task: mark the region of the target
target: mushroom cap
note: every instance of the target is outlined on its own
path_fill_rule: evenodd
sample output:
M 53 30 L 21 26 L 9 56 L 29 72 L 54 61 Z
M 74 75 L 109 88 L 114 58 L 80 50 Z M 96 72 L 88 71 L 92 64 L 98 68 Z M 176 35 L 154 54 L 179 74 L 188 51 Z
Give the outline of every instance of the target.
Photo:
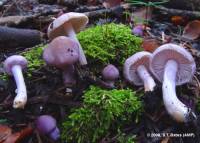
M 150 63 L 150 59 L 152 58 L 152 54 L 148 52 L 144 51 L 140 51 L 142 52 L 139 52 L 133 55 L 126 60 L 124 64 L 124 68 L 123 71 L 125 79 L 129 81 L 131 83 L 140 86 L 138 85 L 142 85 L 144 84 L 141 78 L 138 76 L 137 71 L 138 66 L 142 65 L 146 67 L 145 68 L 149 71 L 150 71 L 150 67 L 149 69 Z
M 35 123 L 36 123 L 36 127 L 39 132 L 43 134 L 47 134 L 51 133 L 55 128 L 56 130 L 57 125 L 56 127 L 56 121 L 52 116 L 48 115 L 42 115 L 38 117 Z
M 4 68 L 7 73 L 11 75 L 12 75 L 12 71 L 11 70 L 14 65 L 17 65 L 21 66 L 22 70 L 23 69 L 27 67 L 28 62 L 25 57 L 24 57 L 20 55 L 13 55 L 9 57 L 4 61 Z
M 117 79 L 118 77 L 119 79 L 119 71 L 114 65 L 110 64 L 108 65 L 103 69 L 102 74 L 102 75 L 105 80 L 109 80 L 113 81 Z
M 77 62 L 79 58 L 79 47 L 76 41 L 74 41 L 74 40 L 64 36 L 60 36 L 56 38 L 49 44 L 48 43 L 48 47 L 44 49 L 43 56 L 43 58 L 47 64 L 63 69 L 64 68 L 68 65 L 71 65 Z
M 71 24 L 73 27 L 75 32 L 77 33 L 83 29 L 86 25 L 88 22 L 88 17 L 84 14 L 82 13 L 70 12 L 65 14 L 64 14 L 59 17 L 56 19 L 49 25 L 47 34 L 50 39 L 54 39 L 56 37 L 61 36 L 65 36 L 66 34 L 65 30 L 64 29 L 64 25 L 67 23 L 71 23 Z
M 165 65 L 166 64 L 168 60 L 174 60 L 177 62 L 178 66 L 178 68 L 176 76 L 176 85 L 181 85 L 185 83 L 190 81 L 195 72 L 196 68 L 196 65 L 194 59 L 190 53 L 185 49 L 182 47 L 175 44 L 174 44 L 168 43 L 170 44 L 165 44 L 156 49 L 153 54 L 150 67 L 152 72 L 157 79 L 161 82 L 163 81 L 163 77 L 164 73 Z

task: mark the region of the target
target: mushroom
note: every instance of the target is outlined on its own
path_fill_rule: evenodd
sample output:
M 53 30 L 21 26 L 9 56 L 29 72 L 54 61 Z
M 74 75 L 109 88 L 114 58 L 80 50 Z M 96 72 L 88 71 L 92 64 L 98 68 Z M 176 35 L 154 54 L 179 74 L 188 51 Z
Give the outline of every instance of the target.
M 190 81 L 192 78 L 196 69 L 195 61 L 194 60 L 191 54 L 185 49 L 184 48 L 174 44 L 169 43 L 171 44 L 166 44 L 161 46 L 157 49 L 154 51 L 150 66 L 153 73 L 157 79 L 161 82 L 163 82 L 162 86 L 163 98 L 164 104 L 167 111 L 176 121 L 181 122 L 187 122 L 191 117 L 196 118 L 196 115 L 190 110 L 192 109 L 188 107 L 179 100 L 176 95 L 176 85 L 181 85 Z
M 141 25 L 138 25 L 134 26 L 132 30 L 132 34 L 138 36 L 142 37 L 144 33 L 143 28 L 145 26 Z
M 150 63 L 150 59 L 152 58 L 152 54 L 148 52 L 142 51 L 143 52 L 139 52 L 133 55 L 126 60 L 124 64 L 124 68 L 123 70 L 125 79 L 129 81 L 129 82 L 138 86 L 143 85 L 144 85 L 145 91 L 145 92 L 149 91 L 153 91 L 155 86 L 156 86 L 155 82 L 150 73 L 150 67 L 149 69 Z
M 115 80 L 119 78 L 119 71 L 118 70 L 114 65 L 110 64 L 108 65 L 103 69 L 102 74 L 103 78 L 106 80 L 106 84 L 107 82 L 110 86 L 114 87 L 114 84 Z
M 27 67 L 27 63 L 28 63 L 26 59 L 22 56 L 18 55 L 14 55 L 7 58 L 4 63 L 4 68 L 6 72 L 10 75 L 13 75 L 16 83 L 17 89 L 17 94 L 14 100 L 13 107 L 16 108 L 24 108 L 25 105 L 27 101 L 27 92 L 26 87 L 23 76 L 22 71 L 23 69 Z
M 48 43 L 48 47 L 44 49 L 43 56 L 43 58 L 47 64 L 54 66 L 62 70 L 63 70 L 63 76 L 64 82 L 67 86 L 71 86 L 75 84 L 74 73 L 74 65 L 77 61 L 78 63 L 79 55 L 79 48 L 77 42 L 72 39 L 69 38 L 64 36 L 60 36 L 56 38 L 49 44 Z
M 64 14 L 59 17 L 56 19 L 49 25 L 48 30 L 48 36 L 50 39 L 51 40 L 55 38 L 55 37 L 62 36 L 68 36 L 76 41 L 78 41 L 77 42 L 79 46 L 79 52 L 80 54 L 79 61 L 81 65 L 86 65 L 87 63 L 87 61 L 83 50 L 76 36 L 76 33 L 83 29 L 88 22 L 88 18 L 85 14 L 72 12 L 71 12 Z
M 56 124 L 56 121 L 52 116 L 48 115 L 42 115 L 38 117 L 35 123 L 36 124 L 36 128 L 38 131 L 40 133 L 44 135 L 48 135 L 49 137 L 55 141 L 59 139 L 60 135 L 60 132 Z

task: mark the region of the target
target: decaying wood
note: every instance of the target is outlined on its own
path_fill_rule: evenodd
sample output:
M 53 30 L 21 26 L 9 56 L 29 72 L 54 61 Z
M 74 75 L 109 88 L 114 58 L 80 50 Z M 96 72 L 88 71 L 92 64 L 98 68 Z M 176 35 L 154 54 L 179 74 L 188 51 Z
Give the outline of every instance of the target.
M 15 26 L 25 23 L 34 18 L 34 16 L 8 16 L 6 17 L 1 17 L 0 20 L 0 25 L 5 26 Z
M 41 43 L 42 39 L 42 35 L 44 35 L 39 31 L 38 30 L 22 29 L 10 28 L 8 27 L 0 26 L 0 51 L 8 49 L 16 48 L 21 47 L 31 47 L 36 45 L 40 43 Z
M 169 8 L 171 9 L 161 6 L 157 7 L 154 7 L 157 9 L 164 12 L 168 15 L 175 15 L 186 16 L 192 18 L 199 18 L 200 16 L 200 12 L 196 11 L 183 10 L 177 9 L 173 9 Z
M 81 6 L 75 9 L 74 11 L 77 12 L 85 12 L 94 11 L 98 10 L 105 9 L 102 5 L 98 6 Z
M 66 7 L 62 7 L 57 5 L 55 5 L 40 4 L 38 5 L 32 9 L 32 13 L 27 16 L 21 16 L 17 15 L 13 16 L 0 17 L 0 25 L 5 26 L 10 26 L 15 27 L 21 25 L 29 25 L 27 24 L 32 23 L 38 20 L 38 17 L 42 16 L 46 16 L 54 14 L 56 14 L 62 11 L 66 11 L 67 9 Z
M 86 12 L 84 13 L 90 18 L 100 17 L 110 14 L 111 15 L 120 16 L 123 12 L 124 10 L 128 8 L 129 7 L 125 7 L 128 5 L 119 5 L 121 6 L 112 7 L 114 8 L 104 9 L 106 8 L 94 11 Z

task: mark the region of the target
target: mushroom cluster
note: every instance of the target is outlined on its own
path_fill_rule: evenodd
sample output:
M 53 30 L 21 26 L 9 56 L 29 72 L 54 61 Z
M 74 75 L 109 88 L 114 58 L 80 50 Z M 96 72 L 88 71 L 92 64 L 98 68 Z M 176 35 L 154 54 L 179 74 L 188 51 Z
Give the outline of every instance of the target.
M 70 87 L 74 85 L 76 83 L 74 70 L 74 65 L 78 60 L 81 66 L 82 65 L 86 65 L 87 61 L 85 55 L 81 46 L 75 34 L 85 27 L 88 22 L 88 17 L 85 15 L 81 13 L 70 12 L 60 16 L 51 23 L 48 28 L 48 33 L 47 33 L 50 40 L 52 40 L 52 41 L 44 51 L 43 54 L 43 58 L 47 64 L 54 66 L 63 70 L 63 79 L 66 86 Z
M 164 105 L 167 111 L 176 121 L 181 122 L 187 122 L 191 119 L 197 118 L 192 109 L 188 107 L 177 98 L 176 93 L 176 85 L 181 85 L 190 81 L 194 74 L 196 69 L 196 65 L 194 60 L 192 56 L 187 50 L 180 46 L 171 43 L 169 44 L 165 44 L 156 49 L 152 54 L 147 52 L 140 52 L 135 54 L 127 59 L 124 64 L 124 76 L 126 80 L 133 84 L 138 86 L 144 84 L 145 91 L 153 91 L 156 84 L 153 78 L 154 76 L 158 81 L 162 82 L 162 86 L 163 98 Z
M 86 65 L 87 63 L 87 61 L 83 50 L 76 36 L 76 33 L 83 29 L 86 25 L 88 22 L 88 18 L 85 14 L 72 12 L 68 12 L 70 13 L 63 14 L 52 22 L 49 26 L 48 29 L 48 33 L 47 33 L 50 40 L 52 40 L 55 38 L 59 36 L 68 36 L 73 39 L 78 43 L 79 47 L 79 52 L 80 54 L 79 61 L 81 65 Z

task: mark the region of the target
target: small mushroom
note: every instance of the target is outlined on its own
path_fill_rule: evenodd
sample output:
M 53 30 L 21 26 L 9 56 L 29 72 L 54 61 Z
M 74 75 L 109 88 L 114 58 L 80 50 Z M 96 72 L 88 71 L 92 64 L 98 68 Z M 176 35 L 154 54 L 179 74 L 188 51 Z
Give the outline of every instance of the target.
M 72 12 L 71 12 L 64 14 L 59 17 L 56 19 L 49 25 L 48 30 L 48 36 L 50 39 L 51 40 L 55 38 L 55 37 L 62 36 L 68 36 L 76 41 L 78 41 L 77 42 L 79 46 L 79 52 L 81 56 L 79 57 L 79 61 L 81 65 L 86 65 L 87 63 L 87 61 L 83 50 L 76 36 L 77 31 L 78 32 L 85 27 L 88 22 L 88 18 L 85 14 Z
M 151 62 L 151 69 L 156 78 L 161 82 L 163 82 L 162 86 L 163 98 L 164 104 L 167 111 L 176 121 L 181 122 L 186 122 L 190 119 L 192 118 L 196 118 L 196 115 L 190 110 L 192 109 L 188 107 L 179 100 L 176 95 L 176 85 L 181 85 L 190 81 L 192 78 L 194 74 L 196 69 L 196 65 L 194 60 L 191 54 L 185 49 L 184 48 L 174 44 L 169 43 L 171 44 L 166 44 L 161 46 L 157 49 L 154 51 L 153 56 Z
M 102 74 L 104 80 L 105 78 L 106 82 L 107 83 L 111 86 L 114 87 L 115 79 L 116 81 L 119 77 L 119 71 L 118 70 L 114 65 L 110 64 L 108 65 L 103 69 Z
M 44 135 L 48 135 L 49 137 L 55 141 L 59 139 L 60 137 L 60 132 L 56 124 L 56 121 L 52 116 L 48 115 L 42 115 L 38 117 L 35 123 L 36 124 L 36 128 L 38 131 L 40 133 Z
M 74 85 L 75 84 L 74 73 L 74 65 L 77 61 L 78 63 L 79 55 L 79 48 L 77 42 L 72 39 L 69 38 L 64 36 L 60 36 L 56 38 L 49 44 L 48 43 L 48 47 L 44 49 L 43 56 L 43 58 L 48 65 L 54 66 L 62 70 L 63 70 L 63 77 L 65 85 L 70 86 Z
M 123 70 L 125 79 L 129 81 L 129 82 L 138 86 L 143 85 L 144 85 L 145 91 L 145 92 L 149 91 L 153 91 L 156 84 L 150 73 L 150 68 L 149 70 L 150 62 L 151 57 L 152 59 L 152 54 L 148 52 L 142 51 L 143 52 L 139 52 L 133 55 L 126 60 L 124 64 L 124 68 Z
M 26 87 L 23 76 L 22 71 L 23 69 L 27 67 L 27 63 L 28 63 L 26 59 L 22 56 L 18 55 L 14 55 L 7 58 L 4 63 L 4 68 L 6 72 L 10 75 L 13 75 L 16 83 L 17 89 L 17 94 L 14 100 L 13 107 L 16 108 L 24 108 L 25 104 L 26 106 L 27 98 L 27 92 Z
M 145 26 L 141 25 L 137 25 L 135 26 L 134 26 L 132 30 L 132 34 L 138 36 L 142 37 L 144 33 L 144 28 L 143 27 Z

